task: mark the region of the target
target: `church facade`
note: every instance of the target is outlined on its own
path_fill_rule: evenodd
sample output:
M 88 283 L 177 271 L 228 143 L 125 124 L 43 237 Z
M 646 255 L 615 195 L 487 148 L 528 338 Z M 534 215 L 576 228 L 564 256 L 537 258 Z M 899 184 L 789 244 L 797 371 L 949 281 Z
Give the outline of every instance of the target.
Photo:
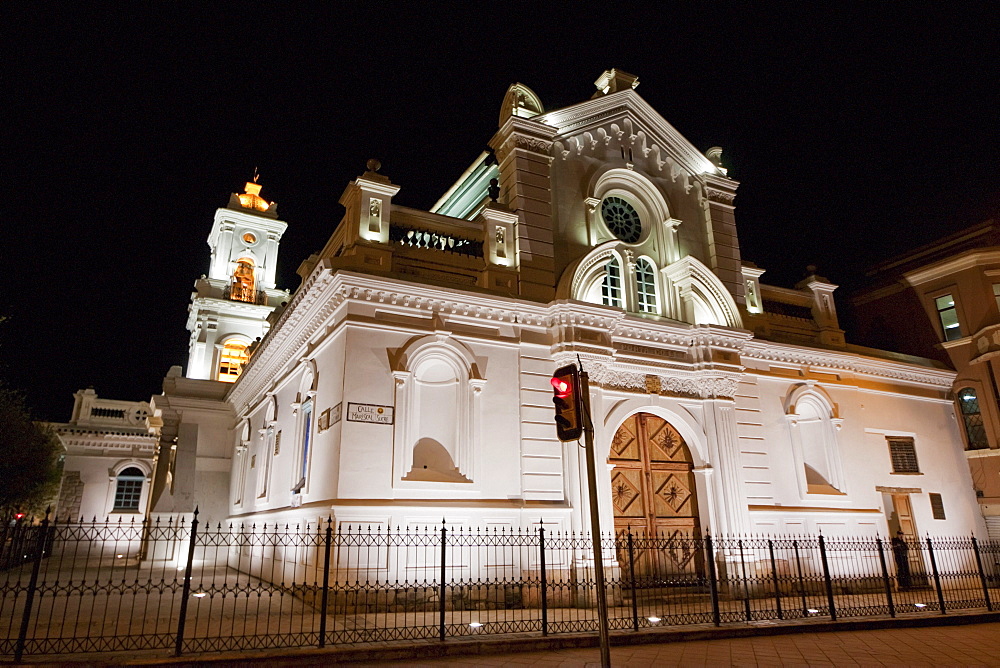
M 878 535 L 966 535 L 983 530 L 949 391 L 955 374 L 934 361 L 850 345 L 839 326 L 831 282 L 813 273 L 792 289 L 762 283 L 764 271 L 741 258 L 734 203 L 738 185 L 720 165 L 721 149 L 699 152 L 636 93 L 636 77 L 611 69 L 598 78 L 592 99 L 547 112 L 531 89 L 514 83 L 502 103 L 497 132 L 484 152 L 429 212 L 407 208 L 393 201 L 401 187 L 380 172 L 376 160 L 342 192 L 345 215 L 322 250 L 300 265 L 301 286 L 288 294 L 273 282 L 283 223 L 255 183 L 218 212 L 209 238 L 211 271 L 197 283 L 189 317 L 190 355 L 186 371 L 174 367 L 152 404 L 159 441 L 148 504 L 151 515 L 191 512 L 196 505 L 212 519 L 249 524 L 313 525 L 332 516 L 336 526 L 417 527 L 438 524 L 484 528 L 548 527 L 575 531 L 589 528 L 583 448 L 556 440 L 550 379 L 555 368 L 578 361 L 589 374 L 602 528 L 664 533 Z

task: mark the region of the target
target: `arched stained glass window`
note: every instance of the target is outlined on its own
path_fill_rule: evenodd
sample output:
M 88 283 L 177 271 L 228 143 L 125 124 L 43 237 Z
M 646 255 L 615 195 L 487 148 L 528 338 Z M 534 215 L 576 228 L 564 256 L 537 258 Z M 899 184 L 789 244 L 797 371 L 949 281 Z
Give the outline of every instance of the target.
M 636 263 L 636 269 L 637 301 L 639 311 L 646 313 L 658 313 L 657 299 L 655 285 L 655 275 L 652 266 L 646 259 L 640 258 Z
M 973 388 L 964 388 L 957 393 L 958 407 L 962 415 L 965 427 L 967 440 L 967 447 L 971 450 L 989 448 L 983 420 L 977 395 Z
M 622 307 L 622 278 L 620 266 L 617 258 L 612 258 L 605 266 L 605 274 L 602 283 L 601 289 L 602 303 L 611 306 Z

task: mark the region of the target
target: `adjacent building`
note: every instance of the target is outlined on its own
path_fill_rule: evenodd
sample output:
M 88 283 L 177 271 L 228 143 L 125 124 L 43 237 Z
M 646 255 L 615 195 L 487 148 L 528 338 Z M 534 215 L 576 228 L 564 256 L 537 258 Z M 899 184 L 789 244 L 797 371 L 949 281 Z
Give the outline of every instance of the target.
M 995 220 L 989 220 L 877 265 L 867 273 L 869 285 L 852 296 L 852 306 L 857 321 L 856 336 L 873 344 L 941 360 L 957 371 L 949 395 L 954 400 L 955 414 L 978 499 L 992 537 L 1000 537 L 1000 396 L 997 383 L 1000 366 L 1000 227 Z

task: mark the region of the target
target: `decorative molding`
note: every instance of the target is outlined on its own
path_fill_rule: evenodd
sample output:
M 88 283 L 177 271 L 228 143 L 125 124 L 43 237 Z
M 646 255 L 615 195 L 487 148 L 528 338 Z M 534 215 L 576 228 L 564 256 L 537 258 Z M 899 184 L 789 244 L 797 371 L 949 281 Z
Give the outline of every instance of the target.
M 706 198 L 710 201 L 724 204 L 731 205 L 735 199 L 737 193 L 720 190 L 708 187 L 706 187 L 705 192 Z

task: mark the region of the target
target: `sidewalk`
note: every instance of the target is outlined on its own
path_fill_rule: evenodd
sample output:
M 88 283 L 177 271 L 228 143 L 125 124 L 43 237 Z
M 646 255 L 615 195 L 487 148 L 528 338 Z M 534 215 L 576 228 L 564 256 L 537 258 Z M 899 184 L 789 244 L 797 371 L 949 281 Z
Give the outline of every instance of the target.
M 928 628 L 906 628 L 810 633 L 721 639 L 611 648 L 612 664 L 616 667 L 785 666 L 966 666 L 1000 666 L 1000 623 L 994 623 Z M 600 665 L 598 648 L 587 648 L 443 658 L 434 660 L 365 664 L 361 665 L 451 666 L 458 667 L 485 666 L 536 666 L 540 668 Z
M 708 625 L 677 627 L 612 634 L 613 666 L 852 666 L 1000 666 L 1000 612 L 967 614 L 869 618 L 841 621 L 760 622 L 719 627 Z M 35 665 L 134 665 L 202 668 L 228 666 L 260 666 L 268 668 L 341 665 L 450 666 L 579 666 L 600 665 L 596 633 L 586 634 L 531 635 L 454 639 L 445 642 L 419 641 L 337 646 L 321 649 L 276 649 L 237 653 L 188 655 L 175 659 L 142 652 L 110 655 L 30 657 L 26 662 Z

